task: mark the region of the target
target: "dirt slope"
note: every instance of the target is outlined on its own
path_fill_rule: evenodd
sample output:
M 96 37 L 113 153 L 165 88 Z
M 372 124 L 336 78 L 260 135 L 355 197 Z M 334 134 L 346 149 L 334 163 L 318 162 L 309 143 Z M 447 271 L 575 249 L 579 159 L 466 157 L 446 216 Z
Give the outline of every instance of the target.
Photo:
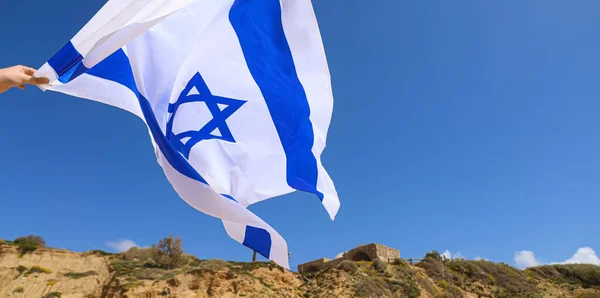
M 600 267 L 589 265 L 546 266 L 523 271 L 508 266 L 484 261 L 444 260 L 432 256 L 413 266 L 399 260 L 391 264 L 378 261 L 372 262 L 355 262 L 345 261 L 336 268 L 331 268 L 305 275 L 290 272 L 270 263 L 240 263 L 215 260 L 202 261 L 192 257 L 186 266 L 173 270 L 160 269 L 140 260 L 124 260 L 123 256 L 96 252 L 80 253 L 44 248 L 22 255 L 15 245 L 0 244 L 0 296 L 5 297 L 86 297 L 130 297 L 292 297 L 510 297 L 567 297 L 600 298 Z

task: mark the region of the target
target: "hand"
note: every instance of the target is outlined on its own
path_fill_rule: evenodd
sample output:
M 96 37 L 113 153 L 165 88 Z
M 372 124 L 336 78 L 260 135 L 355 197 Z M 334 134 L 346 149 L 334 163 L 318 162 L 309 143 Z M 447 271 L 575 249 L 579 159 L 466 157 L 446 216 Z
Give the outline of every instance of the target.
M 19 65 L 7 68 L 0 69 L 0 93 L 4 93 L 9 89 L 13 87 L 17 87 L 24 90 L 26 84 L 35 85 L 44 84 L 48 84 L 49 80 L 46 78 L 37 78 L 32 76 L 36 70 L 29 67 Z

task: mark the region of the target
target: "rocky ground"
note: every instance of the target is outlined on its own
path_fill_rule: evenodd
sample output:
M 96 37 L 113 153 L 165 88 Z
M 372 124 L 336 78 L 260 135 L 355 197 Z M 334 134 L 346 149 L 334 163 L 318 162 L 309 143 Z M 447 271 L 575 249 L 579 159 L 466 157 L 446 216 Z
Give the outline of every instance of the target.
M 188 255 L 186 264 L 171 270 L 156 267 L 145 261 L 134 259 L 127 260 L 121 254 L 110 254 L 99 251 L 79 253 L 42 247 L 24 254 L 16 245 L 5 242 L 0 244 L 0 294 L 4 297 L 61 297 L 65 298 L 86 297 L 308 297 L 561 297 L 600 298 L 600 267 L 591 265 L 560 265 L 539 267 L 526 270 L 519 270 L 502 263 L 498 264 L 485 261 L 445 260 L 437 254 L 428 254 L 424 260 L 414 265 L 398 260 L 392 263 L 344 261 L 335 268 L 330 268 L 303 275 L 288 271 L 271 263 L 240 263 L 217 260 L 200 260 Z

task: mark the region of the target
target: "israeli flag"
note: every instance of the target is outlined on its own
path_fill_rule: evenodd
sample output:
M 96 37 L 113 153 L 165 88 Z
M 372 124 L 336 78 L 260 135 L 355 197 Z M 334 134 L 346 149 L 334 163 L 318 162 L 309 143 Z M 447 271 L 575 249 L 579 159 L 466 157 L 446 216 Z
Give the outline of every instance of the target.
M 249 205 L 298 190 L 316 194 L 333 220 L 340 206 L 334 185 L 321 163 L 320 156 L 325 147 L 327 134 L 332 114 L 333 102 L 329 71 L 317 23 L 310 0 L 114 0 L 107 3 L 72 40 L 37 71 L 36 77 L 48 77 L 51 83 L 42 88 L 96 101 L 126 110 L 138 116 L 147 124 L 158 161 L 175 190 L 189 205 L 209 215 L 222 219 L 227 232 L 232 238 L 284 267 L 289 268 L 287 243 L 273 228 L 247 209 Z

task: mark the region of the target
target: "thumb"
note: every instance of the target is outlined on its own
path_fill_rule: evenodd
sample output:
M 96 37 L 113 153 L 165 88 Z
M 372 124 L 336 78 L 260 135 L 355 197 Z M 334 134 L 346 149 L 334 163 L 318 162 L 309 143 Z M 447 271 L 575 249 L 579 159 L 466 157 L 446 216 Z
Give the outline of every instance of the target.
M 47 84 L 49 83 L 49 79 L 44 77 L 31 77 L 24 83 L 34 85 Z

